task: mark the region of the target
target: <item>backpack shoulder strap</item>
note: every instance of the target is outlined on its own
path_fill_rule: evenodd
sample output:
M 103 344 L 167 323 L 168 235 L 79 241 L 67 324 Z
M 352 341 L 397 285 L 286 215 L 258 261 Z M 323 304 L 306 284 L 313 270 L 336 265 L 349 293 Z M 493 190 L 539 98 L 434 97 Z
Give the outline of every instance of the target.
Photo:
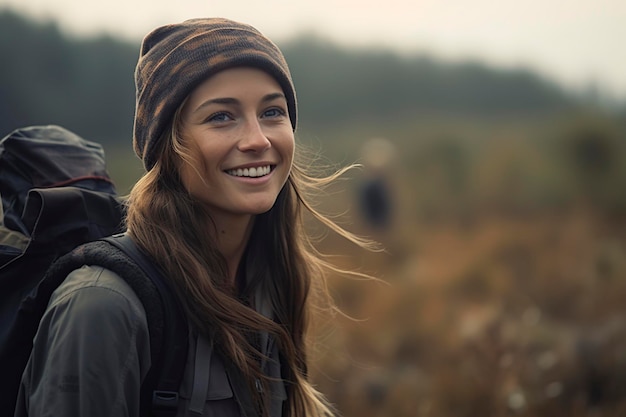
M 161 333 L 162 341 L 160 354 L 157 362 L 153 360 L 153 365 L 142 387 L 142 399 L 151 401 L 147 404 L 142 404 L 142 415 L 148 415 L 158 417 L 172 417 L 176 414 L 178 401 L 178 392 L 187 360 L 188 344 L 188 328 L 186 319 L 181 306 L 170 285 L 156 265 L 150 259 L 132 240 L 127 234 L 118 234 L 101 240 L 114 246 L 135 262 L 150 279 L 159 293 L 163 304 L 164 318 L 164 327 Z M 253 401 L 249 387 L 241 372 L 230 359 L 225 359 L 224 363 L 229 380 L 231 384 L 236 401 L 239 405 L 242 416 L 250 417 L 259 416 Z M 141 289 L 137 290 L 133 287 L 141 299 Z M 124 276 L 124 272 L 120 271 L 119 275 Z M 115 266 L 111 268 L 115 273 Z
M 187 358 L 188 344 L 188 327 L 186 318 L 174 291 L 169 283 L 163 276 L 162 272 L 132 240 L 127 234 L 119 234 L 101 239 L 120 250 L 136 264 L 150 280 L 158 294 L 161 305 L 163 327 L 155 331 L 161 338 L 160 342 L 151 338 L 151 346 L 157 347 L 158 351 L 152 355 L 153 364 L 142 386 L 142 410 L 150 410 L 150 416 L 164 417 L 176 414 L 178 403 L 178 392 L 182 379 Z M 140 299 L 145 296 L 141 287 L 137 289 L 131 284 Z M 152 317 L 148 316 L 149 324 Z M 152 293 L 147 297 L 153 297 Z
M 146 309 L 151 342 L 152 365 L 141 387 L 142 414 L 158 417 L 176 416 L 178 404 L 178 392 L 182 379 L 187 359 L 188 343 L 188 327 L 185 315 L 173 289 L 160 270 L 150 259 L 132 240 L 127 234 L 118 234 L 101 240 L 116 249 L 133 261 L 135 267 L 138 267 L 149 280 L 137 283 L 132 275 L 127 275 L 124 270 L 117 273 L 129 283 L 146 308 L 152 308 L 157 307 L 153 304 L 156 300 L 160 304 L 158 310 L 150 312 Z M 116 272 L 115 267 L 106 266 Z M 154 317 L 155 322 L 151 323 Z

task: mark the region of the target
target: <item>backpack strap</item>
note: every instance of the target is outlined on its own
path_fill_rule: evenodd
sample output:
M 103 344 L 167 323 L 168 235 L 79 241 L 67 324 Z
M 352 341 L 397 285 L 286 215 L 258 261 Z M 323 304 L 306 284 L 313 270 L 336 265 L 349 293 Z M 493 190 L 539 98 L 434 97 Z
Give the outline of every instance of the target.
M 136 263 L 150 279 L 159 292 L 165 313 L 161 352 L 156 363 L 153 359 L 153 364 L 142 386 L 142 399 L 151 400 L 150 404 L 142 404 L 142 409 L 151 411 L 147 415 L 158 417 L 172 417 L 176 414 L 178 402 L 178 392 L 182 379 L 187 359 L 188 339 L 188 328 L 186 319 L 179 302 L 169 284 L 155 264 L 132 240 L 127 234 L 119 234 L 101 239 L 119 249 Z M 224 365 L 236 399 L 243 417 L 257 417 L 259 413 L 253 402 L 249 386 L 241 371 L 231 360 L 224 357 Z M 259 390 L 260 384 L 256 380 L 255 388 Z
M 157 417 L 175 416 L 178 408 L 178 391 L 182 380 L 187 358 L 188 344 L 188 328 L 186 318 L 175 293 L 159 268 L 149 258 L 132 240 L 127 234 L 120 234 L 101 239 L 118 249 L 131 259 L 142 271 L 156 290 L 162 307 L 162 315 L 151 329 L 150 322 L 152 318 L 148 316 L 151 343 L 152 359 L 152 365 L 141 387 L 142 414 Z M 145 296 L 154 297 L 154 293 L 147 294 L 141 285 L 138 289 L 133 288 L 144 305 Z M 153 331 L 160 340 L 152 337 Z

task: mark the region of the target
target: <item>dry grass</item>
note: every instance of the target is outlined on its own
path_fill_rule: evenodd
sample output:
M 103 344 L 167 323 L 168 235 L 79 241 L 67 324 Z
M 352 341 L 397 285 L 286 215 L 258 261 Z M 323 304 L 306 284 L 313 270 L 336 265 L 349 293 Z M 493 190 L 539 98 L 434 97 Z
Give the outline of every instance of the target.
M 376 268 L 391 286 L 351 281 L 338 277 L 332 281 L 339 304 L 350 314 L 365 321 L 339 320 L 324 334 L 319 344 L 326 348 L 317 352 L 314 379 L 347 416 L 532 416 L 537 417 L 616 416 L 626 412 L 626 317 L 623 307 L 626 296 L 626 223 L 608 223 L 589 209 L 558 213 L 540 213 L 524 219 L 485 215 L 468 226 L 453 222 L 422 225 L 416 238 L 407 243 L 412 249 L 401 258 L 368 255 L 369 262 L 356 261 L 355 267 Z

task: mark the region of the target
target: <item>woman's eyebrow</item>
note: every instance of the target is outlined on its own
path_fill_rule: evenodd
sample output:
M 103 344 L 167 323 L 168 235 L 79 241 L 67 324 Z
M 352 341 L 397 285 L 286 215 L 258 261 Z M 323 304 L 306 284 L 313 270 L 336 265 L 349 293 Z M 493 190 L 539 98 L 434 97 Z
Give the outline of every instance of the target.
M 262 102 L 267 102 L 283 98 L 286 102 L 286 98 L 284 94 L 279 92 L 277 92 L 275 93 L 267 94 L 267 95 L 263 97 Z
M 193 114 L 204 108 L 212 104 L 233 105 L 239 104 L 239 100 L 238 100 L 234 98 L 225 97 L 223 98 L 215 98 L 204 101 L 193 110 Z
M 241 103 L 237 98 L 224 97 L 222 98 L 214 98 L 204 101 L 193 110 L 193 114 L 204 108 L 208 106 L 213 104 L 232 105 L 237 105 Z M 287 100 L 284 94 L 280 92 L 266 94 L 260 101 L 264 103 L 273 101 L 279 99 Z

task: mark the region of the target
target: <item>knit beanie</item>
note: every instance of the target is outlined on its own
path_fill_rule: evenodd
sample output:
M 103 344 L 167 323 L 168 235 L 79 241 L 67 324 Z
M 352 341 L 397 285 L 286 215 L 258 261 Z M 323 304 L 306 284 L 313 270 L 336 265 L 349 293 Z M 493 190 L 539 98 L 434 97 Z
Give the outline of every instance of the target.
M 283 55 L 276 45 L 252 26 L 221 18 L 190 19 L 181 23 L 162 26 L 149 33 L 143 40 L 137 66 L 135 71 L 136 99 L 133 144 L 135 152 L 142 160 L 147 171 L 152 168 L 159 157 L 156 153 L 157 143 L 162 138 L 164 131 L 170 124 L 177 109 L 196 86 L 211 76 L 224 69 L 243 66 L 254 67 L 265 71 L 276 79 L 286 97 L 289 115 L 293 130 L 296 130 L 297 108 L 295 91 L 288 66 Z

